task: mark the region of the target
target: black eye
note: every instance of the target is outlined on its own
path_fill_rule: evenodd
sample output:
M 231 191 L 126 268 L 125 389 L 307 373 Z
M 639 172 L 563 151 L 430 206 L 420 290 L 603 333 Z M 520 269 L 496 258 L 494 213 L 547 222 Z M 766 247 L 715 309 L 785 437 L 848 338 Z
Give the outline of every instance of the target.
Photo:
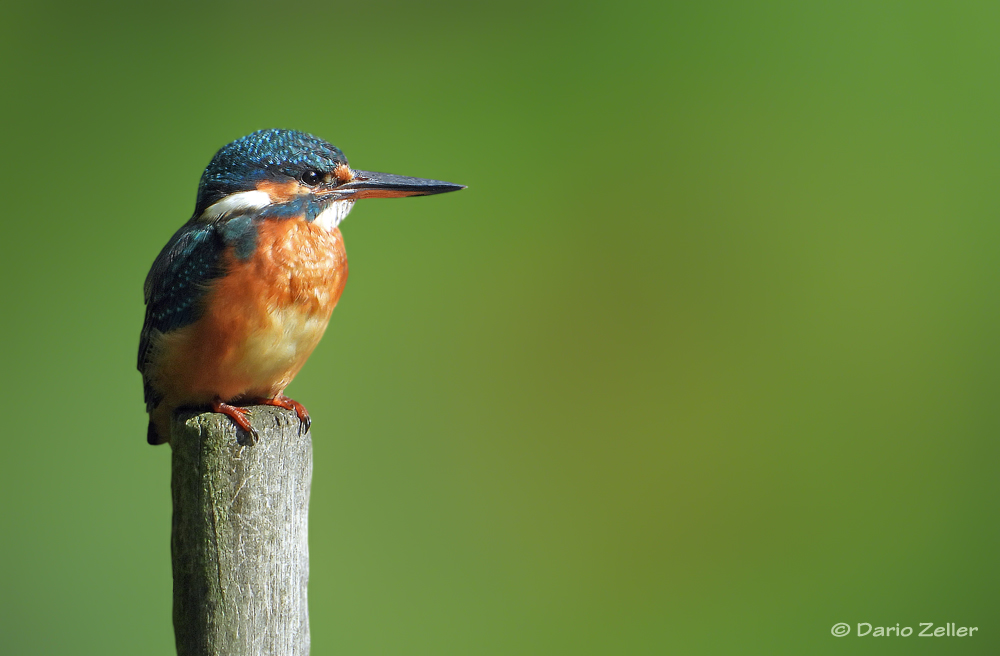
M 301 181 L 305 184 L 309 186 L 313 186 L 317 184 L 322 180 L 322 176 L 319 172 L 315 171 L 305 171 L 301 176 Z

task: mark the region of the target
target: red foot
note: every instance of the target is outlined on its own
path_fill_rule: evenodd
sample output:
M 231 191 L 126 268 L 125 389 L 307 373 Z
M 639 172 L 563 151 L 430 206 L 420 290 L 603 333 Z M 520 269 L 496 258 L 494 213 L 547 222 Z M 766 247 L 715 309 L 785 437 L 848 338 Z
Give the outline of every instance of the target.
M 218 398 L 211 403 L 211 409 L 215 412 L 224 414 L 230 418 L 238 427 L 242 429 L 252 437 L 253 443 L 256 443 L 259 439 L 259 435 L 255 428 L 251 425 L 249 418 L 249 409 L 228 404 Z
M 307 431 L 311 425 L 311 419 L 308 412 L 304 406 L 298 402 L 282 394 L 280 394 L 273 398 L 262 398 L 254 399 L 253 402 L 258 404 L 274 406 L 295 411 L 300 421 L 301 426 Z

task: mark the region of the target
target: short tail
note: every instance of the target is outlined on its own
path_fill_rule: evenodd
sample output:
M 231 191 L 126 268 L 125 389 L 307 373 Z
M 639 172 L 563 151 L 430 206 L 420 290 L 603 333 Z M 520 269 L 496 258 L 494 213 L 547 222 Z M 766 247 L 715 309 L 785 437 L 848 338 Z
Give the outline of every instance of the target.
M 168 441 L 160 436 L 153 421 L 150 420 L 147 431 L 147 442 L 151 445 L 157 445 L 165 443 Z

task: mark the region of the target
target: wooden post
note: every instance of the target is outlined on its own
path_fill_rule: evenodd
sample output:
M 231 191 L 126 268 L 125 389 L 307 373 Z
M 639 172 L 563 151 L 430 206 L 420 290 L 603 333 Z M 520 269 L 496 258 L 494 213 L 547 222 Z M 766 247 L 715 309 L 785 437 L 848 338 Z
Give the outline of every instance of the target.
M 261 438 L 252 446 L 225 415 L 211 413 L 178 413 L 171 433 L 173 520 L 171 540 L 174 584 L 174 626 L 178 656 L 308 656 L 310 644 L 307 599 L 308 565 L 307 521 L 312 465 L 311 435 L 306 431 L 300 434 L 300 423 L 294 412 L 267 406 L 252 407 L 252 422 Z

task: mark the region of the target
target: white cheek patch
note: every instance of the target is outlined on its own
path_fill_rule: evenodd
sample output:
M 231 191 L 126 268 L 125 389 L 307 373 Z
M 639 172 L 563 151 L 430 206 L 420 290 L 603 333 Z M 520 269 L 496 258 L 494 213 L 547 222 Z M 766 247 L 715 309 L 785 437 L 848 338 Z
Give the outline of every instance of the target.
M 335 201 L 326 209 L 315 217 L 314 223 L 318 226 L 327 231 L 331 231 L 336 228 L 344 220 L 351 210 L 355 201 L 351 200 L 342 200 L 340 201 Z
M 258 210 L 271 204 L 271 198 L 265 191 L 255 190 L 231 194 L 218 201 L 207 208 L 198 219 L 207 223 L 217 220 L 225 215 L 232 214 L 238 214 L 246 210 Z

